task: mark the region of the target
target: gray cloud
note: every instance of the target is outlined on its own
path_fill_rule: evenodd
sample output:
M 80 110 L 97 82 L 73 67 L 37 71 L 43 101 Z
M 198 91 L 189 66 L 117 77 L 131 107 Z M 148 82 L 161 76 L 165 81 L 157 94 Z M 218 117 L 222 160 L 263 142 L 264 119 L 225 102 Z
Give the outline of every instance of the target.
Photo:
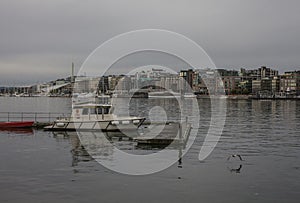
M 89 54 L 103 42 L 118 34 L 138 29 L 152 28 L 169 30 L 183 34 L 195 41 L 205 49 L 218 67 L 231 68 L 250 67 L 255 68 L 261 65 L 273 66 L 281 71 L 299 69 L 300 40 L 299 13 L 300 2 L 296 0 L 259 0 L 243 1 L 237 0 L 219 1 L 215 0 L 205 1 L 187 1 L 155 0 L 151 1 L 131 0 L 118 1 L 86 0 L 47 0 L 43 1 L 33 0 L 18 1 L 14 0 L 1 0 L 0 5 L 0 26 L 1 30 L 0 45 L 0 85 L 6 83 L 33 83 L 67 76 L 70 71 L 71 61 L 75 62 L 77 70 Z

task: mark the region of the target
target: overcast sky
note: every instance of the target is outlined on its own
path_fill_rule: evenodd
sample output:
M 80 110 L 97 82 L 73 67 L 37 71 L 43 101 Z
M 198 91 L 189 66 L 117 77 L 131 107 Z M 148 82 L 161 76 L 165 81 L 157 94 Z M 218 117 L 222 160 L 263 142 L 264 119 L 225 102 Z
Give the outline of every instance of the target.
M 294 0 L 218 0 L 196 0 L 192 1 L 160 0 L 112 0 L 108 1 L 96 0 L 0 0 L 0 85 L 29 84 L 69 76 L 71 68 L 71 63 L 74 61 L 77 71 L 89 54 L 103 42 L 119 34 L 133 30 L 150 28 L 170 30 L 185 35 L 199 44 L 209 55 L 217 66 L 221 68 L 239 69 L 241 67 L 256 68 L 262 65 L 273 67 L 281 71 L 300 69 L 299 57 L 300 53 L 300 0 Z

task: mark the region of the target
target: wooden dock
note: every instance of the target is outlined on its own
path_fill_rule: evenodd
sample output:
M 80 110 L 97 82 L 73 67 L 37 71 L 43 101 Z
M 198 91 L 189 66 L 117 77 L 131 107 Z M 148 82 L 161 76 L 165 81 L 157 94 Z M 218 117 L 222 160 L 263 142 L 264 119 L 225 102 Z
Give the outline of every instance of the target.
M 157 124 L 153 125 L 152 129 L 147 129 L 147 126 L 142 126 L 146 132 L 139 136 L 133 139 L 136 141 L 138 145 L 160 146 L 167 146 L 171 144 L 175 146 L 181 145 L 185 145 L 188 139 L 190 132 L 191 128 L 191 124 L 186 122 L 176 122 L 172 123 L 168 123 L 167 125 L 163 124 Z M 156 128 L 164 128 L 157 135 L 157 133 L 155 129 Z
M 159 122 L 144 122 L 137 132 L 130 137 L 128 137 L 122 133 L 108 134 L 107 137 L 111 138 L 118 137 L 121 141 L 121 139 L 126 137 L 136 142 L 138 146 L 145 145 L 143 146 L 158 147 L 163 147 L 168 146 L 172 143 L 172 146 L 185 146 L 190 134 L 191 126 L 187 121 L 181 122 L 169 122 L 165 123 Z M 46 126 L 51 125 L 55 119 L 66 116 L 59 113 L 35 112 L 0 112 L 0 121 L 34 121 L 32 128 L 38 129 L 42 129 Z

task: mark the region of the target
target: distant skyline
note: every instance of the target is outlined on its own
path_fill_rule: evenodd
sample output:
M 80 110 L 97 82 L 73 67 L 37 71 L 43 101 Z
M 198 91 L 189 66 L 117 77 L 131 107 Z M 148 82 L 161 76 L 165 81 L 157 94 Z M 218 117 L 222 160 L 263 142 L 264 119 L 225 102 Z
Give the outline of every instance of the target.
M 259 0 L 243 1 L 235 0 L 221 1 L 213 0 L 199 1 L 155 0 L 151 1 L 131 0 L 117 1 L 89 0 L 85 1 L 75 0 L 47 0 L 43 1 L 33 0 L 0 0 L 0 25 L 1 29 L 0 46 L 0 85 L 23 85 L 52 80 L 69 76 L 71 72 L 71 65 L 74 61 L 76 72 L 91 52 L 105 41 L 119 34 L 134 30 L 151 28 L 168 30 L 182 34 L 196 42 L 207 52 L 218 68 L 233 69 L 247 68 L 253 69 L 263 66 L 274 68 L 281 72 L 299 70 L 300 40 L 299 14 L 300 2 L 296 0 Z M 129 62 L 127 66 L 131 66 L 134 62 Z M 126 67 L 126 63 L 122 62 L 123 67 Z

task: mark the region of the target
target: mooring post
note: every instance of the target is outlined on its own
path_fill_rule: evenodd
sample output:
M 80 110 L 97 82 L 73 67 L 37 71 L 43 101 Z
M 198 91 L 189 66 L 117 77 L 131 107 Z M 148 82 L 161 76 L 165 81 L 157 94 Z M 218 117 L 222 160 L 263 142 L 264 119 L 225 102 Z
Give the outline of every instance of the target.
M 179 124 L 179 140 L 182 141 L 182 126 L 180 121 Z
M 7 120 L 10 121 L 10 113 L 8 112 Z
M 102 106 L 101 110 L 102 108 L 102 120 L 104 120 L 104 108 Z
M 21 120 L 23 123 L 23 112 L 21 112 Z

